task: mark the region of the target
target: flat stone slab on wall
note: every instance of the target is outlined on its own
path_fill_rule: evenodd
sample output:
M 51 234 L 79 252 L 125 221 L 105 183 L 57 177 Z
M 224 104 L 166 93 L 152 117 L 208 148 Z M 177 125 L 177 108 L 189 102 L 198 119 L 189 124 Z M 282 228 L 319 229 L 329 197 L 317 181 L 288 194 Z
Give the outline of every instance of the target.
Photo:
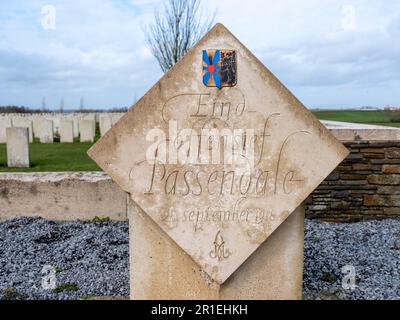
M 372 125 L 364 124 L 352 123 L 333 121 L 328 121 L 322 120 L 321 123 L 325 125 L 338 140 L 345 141 L 393 141 L 400 140 L 400 128 L 387 126 Z
M 126 194 L 103 172 L 77 172 L 73 173 L 4 173 L 0 174 L 0 219 L 11 218 L 21 216 L 38 216 L 52 220 L 73 220 L 78 219 L 85 220 L 89 220 L 95 217 L 108 217 L 113 220 L 123 220 L 127 219 L 126 208 Z

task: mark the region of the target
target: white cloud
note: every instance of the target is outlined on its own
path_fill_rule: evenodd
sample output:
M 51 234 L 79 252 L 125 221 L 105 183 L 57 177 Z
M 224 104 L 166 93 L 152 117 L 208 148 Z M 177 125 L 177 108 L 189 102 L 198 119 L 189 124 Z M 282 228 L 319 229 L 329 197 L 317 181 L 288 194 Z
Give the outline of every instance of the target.
M 135 96 L 141 96 L 161 75 L 158 65 L 145 44 L 142 26 L 152 20 L 154 9 L 162 4 L 162 0 L 58 0 L 44 1 L 34 1 L 0 2 L 0 83 L 0 104 L 40 105 L 41 97 L 46 95 L 48 103 L 57 106 L 63 95 L 67 107 L 77 107 L 81 95 L 85 95 L 85 104 L 94 107 L 109 107 L 129 105 Z M 264 0 L 203 0 L 202 9 L 205 14 L 212 14 L 217 7 L 217 21 L 225 24 L 308 106 L 342 106 L 400 104 L 399 76 L 400 32 L 400 2 L 395 0 L 284 0 L 278 1 Z M 56 9 L 56 30 L 45 30 L 41 27 L 42 5 L 52 4 Z M 354 8 L 355 20 L 349 24 L 348 11 L 347 7 Z

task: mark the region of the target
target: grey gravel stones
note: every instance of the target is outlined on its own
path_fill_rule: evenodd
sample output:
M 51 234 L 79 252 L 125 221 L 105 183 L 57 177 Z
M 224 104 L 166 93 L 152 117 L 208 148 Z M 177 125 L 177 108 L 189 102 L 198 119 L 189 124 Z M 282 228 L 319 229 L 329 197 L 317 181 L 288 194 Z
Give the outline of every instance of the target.
M 18 218 L 13 220 L 0 222 L 0 299 L 83 299 L 92 296 L 125 296 L 129 294 L 128 285 L 129 279 L 128 252 L 128 224 L 124 222 L 99 222 L 95 223 L 87 222 L 55 222 L 37 218 Z M 46 264 L 54 267 L 57 287 L 53 291 L 48 285 L 46 291 L 42 286 L 42 279 L 49 275 L 41 272 Z
M 83 222 L 55 222 L 37 218 L 18 218 L 0 222 L 0 299 L 87 299 L 93 296 L 124 297 L 129 295 L 128 223 L 111 221 Z M 304 299 L 400 299 L 400 220 L 371 221 L 352 224 L 340 224 L 306 220 L 305 235 L 305 259 L 303 289 Z M 41 272 L 46 264 L 55 268 L 56 289 L 42 289 L 42 279 L 47 276 Z M 350 275 L 348 270 L 355 270 L 355 290 L 345 289 Z M 344 265 L 347 269 L 342 272 Z
M 400 220 L 387 220 L 362 222 L 351 224 L 340 224 L 306 220 L 305 237 L 305 258 L 303 288 L 304 299 L 366 299 L 371 300 L 380 299 L 400 299 Z M 355 271 L 355 287 L 352 291 L 349 283 L 351 268 Z

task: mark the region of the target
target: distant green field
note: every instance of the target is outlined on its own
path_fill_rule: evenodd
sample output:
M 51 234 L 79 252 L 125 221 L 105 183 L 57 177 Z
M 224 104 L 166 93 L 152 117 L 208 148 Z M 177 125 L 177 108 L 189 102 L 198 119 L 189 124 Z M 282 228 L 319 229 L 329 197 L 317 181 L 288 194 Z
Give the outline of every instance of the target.
M 313 112 L 316 117 L 321 120 L 326 120 L 348 122 L 369 124 L 384 125 L 389 126 L 400 127 L 400 122 L 391 122 L 391 119 L 385 111 L 373 110 L 375 111 L 358 111 L 354 110 L 338 111 L 328 111 L 318 110 Z
M 92 144 L 90 143 L 80 143 L 78 142 L 70 144 L 52 143 L 54 144 L 43 144 L 36 142 L 30 144 L 30 152 L 31 168 L 7 168 L 6 144 L 0 144 L 0 172 L 42 172 L 53 171 L 57 172 L 64 171 L 97 171 L 101 170 L 94 161 L 87 156 L 86 152 Z

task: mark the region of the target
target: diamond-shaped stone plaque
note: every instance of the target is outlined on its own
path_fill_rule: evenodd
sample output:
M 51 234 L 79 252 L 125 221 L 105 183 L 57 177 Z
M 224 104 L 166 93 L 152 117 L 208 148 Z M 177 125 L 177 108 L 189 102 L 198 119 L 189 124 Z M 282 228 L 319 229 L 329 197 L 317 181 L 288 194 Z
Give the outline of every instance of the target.
M 217 24 L 202 40 L 129 110 L 127 114 L 87 152 L 132 198 L 158 225 L 218 283 L 223 283 L 280 224 L 284 221 L 349 153 L 329 132 L 285 87 L 266 67 L 221 24 Z

